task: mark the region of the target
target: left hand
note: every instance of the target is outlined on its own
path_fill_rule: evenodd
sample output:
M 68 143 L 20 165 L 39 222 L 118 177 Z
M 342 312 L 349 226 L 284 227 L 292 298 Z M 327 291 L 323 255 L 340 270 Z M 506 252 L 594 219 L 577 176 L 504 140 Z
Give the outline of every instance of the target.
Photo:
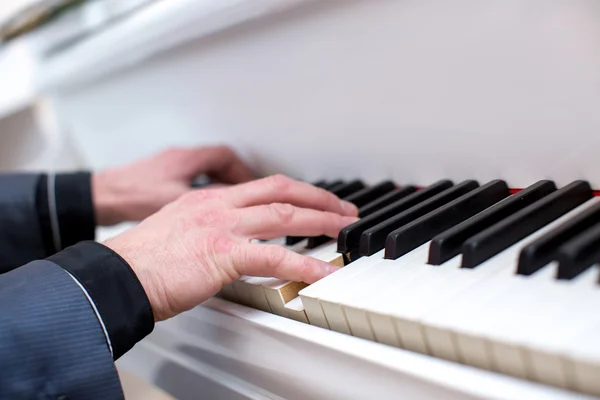
M 246 182 L 255 178 L 249 167 L 230 148 L 223 146 L 196 148 L 176 148 L 163 151 L 155 155 L 130 164 L 92 174 L 92 192 L 97 224 L 104 226 L 112 225 L 126 221 L 140 221 L 186 193 L 192 190 L 191 183 L 199 175 L 206 174 L 217 183 L 234 184 Z

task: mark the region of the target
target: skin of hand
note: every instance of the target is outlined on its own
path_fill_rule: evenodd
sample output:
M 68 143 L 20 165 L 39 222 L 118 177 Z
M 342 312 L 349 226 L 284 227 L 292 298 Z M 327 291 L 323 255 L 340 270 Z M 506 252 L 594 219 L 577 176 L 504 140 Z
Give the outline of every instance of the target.
M 234 184 L 246 182 L 255 178 L 251 170 L 232 149 L 223 146 L 188 148 L 175 148 L 166 150 L 152 156 L 130 164 L 92 174 L 91 180 L 93 201 L 97 224 L 105 227 L 126 221 L 140 221 L 186 193 L 192 191 L 191 182 L 199 175 L 206 174 L 215 182 L 225 184 Z
M 219 292 L 222 287 L 243 275 L 276 277 L 282 279 L 312 283 L 335 271 L 337 267 L 310 257 L 300 255 L 275 244 L 255 243 L 253 239 L 274 239 L 289 235 L 300 236 L 337 235 L 342 228 L 356 221 L 358 212 L 355 206 L 320 188 L 278 174 L 266 178 L 228 187 L 196 190 L 186 194 L 143 221 L 138 225 L 103 243 L 122 256 L 131 266 L 146 292 L 157 321 L 164 320 L 194 307 Z

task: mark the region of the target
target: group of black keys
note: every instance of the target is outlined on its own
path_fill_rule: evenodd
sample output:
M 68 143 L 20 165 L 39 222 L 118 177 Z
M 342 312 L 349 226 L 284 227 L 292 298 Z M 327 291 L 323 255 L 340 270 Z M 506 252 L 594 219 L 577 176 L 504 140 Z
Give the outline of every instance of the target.
M 385 181 L 369 187 L 359 180 L 348 181 L 321 181 L 312 183 L 359 207 L 360 220 L 342 229 L 337 237 L 337 252 L 344 254 L 346 264 L 364 256 L 370 256 L 384 249 L 384 259 L 397 259 L 430 240 L 428 264 L 439 265 L 462 253 L 461 268 L 474 268 L 531 234 L 591 199 L 595 195 L 587 181 L 575 181 L 559 189 L 553 181 L 542 180 L 512 194 L 504 180 L 494 180 L 481 186 L 473 179 L 454 184 L 449 180 L 441 180 L 423 188 L 410 185 L 398 187 L 393 181 Z M 600 261 L 600 201 L 524 247 L 520 252 L 516 274 L 531 275 L 552 261 L 558 261 L 557 279 L 571 279 Z M 332 240 L 327 236 L 309 237 L 307 248 L 314 248 Z M 286 238 L 286 245 L 292 245 L 308 238 L 291 236 Z

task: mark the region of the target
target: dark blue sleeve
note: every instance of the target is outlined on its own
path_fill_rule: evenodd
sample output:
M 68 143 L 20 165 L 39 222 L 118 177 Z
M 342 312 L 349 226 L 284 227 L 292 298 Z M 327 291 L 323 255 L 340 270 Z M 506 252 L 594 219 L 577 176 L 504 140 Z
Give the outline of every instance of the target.
M 91 177 L 90 172 L 76 172 L 72 173 L 52 174 L 17 173 L 0 174 L 0 274 L 34 260 L 44 258 L 81 241 L 94 239 L 96 225 L 92 198 Z
M 61 398 L 76 399 L 118 399 L 123 397 L 119 380 L 109 348 L 107 337 L 99 319 L 85 293 L 69 273 L 54 263 L 45 261 L 35 261 L 0 276 L 0 399 L 15 399 Z

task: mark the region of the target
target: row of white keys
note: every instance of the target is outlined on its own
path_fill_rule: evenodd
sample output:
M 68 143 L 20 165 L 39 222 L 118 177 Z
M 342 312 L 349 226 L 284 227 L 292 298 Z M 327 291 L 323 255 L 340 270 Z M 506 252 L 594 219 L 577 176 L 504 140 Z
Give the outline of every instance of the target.
M 505 251 L 513 254 L 513 261 L 500 270 L 501 273 L 481 282 L 465 293 L 429 315 L 423 321 L 424 329 L 428 340 L 434 349 L 433 354 L 439 356 L 441 352 L 444 357 L 476 366 L 526 378 L 531 376 L 521 351 L 513 346 L 509 346 L 501 339 L 514 337 L 516 332 L 522 332 L 521 327 L 531 326 L 536 316 L 527 310 L 535 305 L 539 308 L 540 302 L 531 301 L 542 294 L 544 287 L 555 287 L 556 283 L 552 275 L 552 265 L 531 277 L 526 277 L 514 275 L 520 249 L 538 237 L 592 205 L 588 202 L 531 235 Z M 440 337 L 447 348 L 439 350 Z M 507 328 L 508 324 L 516 328 L 511 332 Z M 453 336 L 448 341 L 448 335 Z M 535 291 L 539 287 L 541 292 Z
M 468 314 L 464 311 L 470 307 L 476 307 L 478 303 L 472 303 L 472 299 L 476 298 L 482 301 L 495 295 L 503 290 L 499 275 L 514 263 L 523 244 L 521 242 L 512 246 L 473 269 L 459 269 L 453 277 L 445 283 L 450 287 L 457 281 L 461 282 L 462 292 L 451 298 L 445 298 L 445 304 L 425 310 L 416 321 L 419 325 L 429 353 L 437 357 L 460 362 L 465 362 L 457 350 L 450 326 L 461 321 Z M 470 364 L 483 367 L 476 357 Z M 459 264 L 462 256 L 458 256 L 448 262 L 455 260 Z
M 379 342 L 397 345 L 404 348 L 428 354 L 427 344 L 418 324 L 421 316 L 438 302 L 444 300 L 462 290 L 465 286 L 484 276 L 483 272 L 492 273 L 496 271 L 492 266 L 481 269 L 478 274 L 470 273 L 464 274 L 471 279 L 455 280 L 454 285 L 448 285 L 448 280 L 459 273 L 472 272 L 459 269 L 460 263 L 460 257 L 456 257 L 439 266 L 427 265 L 429 242 L 414 251 L 419 255 L 406 266 L 406 271 L 413 271 L 412 277 L 399 282 L 381 295 L 372 297 L 360 307 L 369 323 L 364 326 L 371 329 L 373 337 Z
M 379 260 L 352 277 L 341 287 L 323 294 L 320 298 L 320 304 L 332 330 L 348 334 L 353 334 L 360 337 L 359 331 L 353 332 L 346 317 L 344 307 L 362 303 L 374 292 L 379 293 L 386 286 L 382 286 L 382 281 L 388 286 L 395 282 L 391 276 L 407 271 L 402 268 L 404 262 L 414 256 L 414 254 L 409 255 L 401 261 L 383 260 L 383 252 L 379 252 L 377 258 L 371 261 Z
M 498 290 L 494 291 L 494 295 L 480 300 L 476 307 L 464 307 L 464 317 L 454 329 L 459 352 L 468 364 L 475 359 L 482 363 L 486 368 L 523 378 L 534 378 L 528 363 L 528 357 L 518 345 L 518 338 L 529 337 L 532 327 L 541 322 L 544 309 L 557 311 L 561 303 L 557 296 L 561 286 L 554 278 L 555 268 L 554 264 L 549 265 L 530 277 L 515 275 L 517 259 L 505 268 L 506 276 L 496 277 Z M 570 213 L 528 238 L 527 243 L 586 209 L 592 204 L 586 203 Z M 477 299 L 468 293 L 466 301 L 472 303 Z
M 489 351 L 489 362 L 494 369 L 502 373 L 563 387 L 569 387 L 567 377 L 560 360 L 547 349 L 537 346 L 545 341 L 551 343 L 556 330 L 568 314 L 570 309 L 585 298 L 589 298 L 586 288 L 589 284 L 584 278 L 576 282 L 559 282 L 554 280 L 555 265 L 549 265 L 531 277 L 515 277 L 514 284 L 497 299 L 489 305 L 488 316 L 472 315 L 473 318 L 482 318 L 476 333 L 484 342 Z M 468 351 L 465 345 L 462 351 Z
M 492 354 L 496 363 L 505 370 L 515 368 L 524 371 L 523 377 L 544 383 L 567 388 L 574 388 L 573 378 L 570 373 L 566 359 L 560 354 L 565 340 L 569 341 L 580 332 L 600 321 L 597 316 L 597 309 L 600 304 L 600 292 L 597 286 L 597 270 L 590 269 L 571 281 L 552 281 L 548 280 L 555 270 L 555 265 L 546 266 L 546 275 L 534 276 L 528 292 L 527 303 L 523 308 L 523 312 L 515 316 L 504 317 L 507 323 L 513 325 L 507 332 L 503 332 L 501 339 L 491 338 Z M 521 354 L 521 358 L 517 359 L 506 357 L 504 349 L 508 349 L 513 354 Z
M 358 296 L 352 296 L 342 301 L 342 308 L 343 314 L 353 334 L 366 339 L 373 340 L 395 346 L 400 346 L 399 342 L 383 332 L 377 332 L 370 324 L 366 312 L 371 304 L 387 297 L 390 292 L 396 293 L 411 285 L 424 271 L 414 266 L 427 256 L 428 242 L 401 257 L 395 260 L 387 259 L 375 266 L 376 275 L 370 280 L 370 284 L 363 286 Z
M 510 286 L 522 278 L 514 275 L 520 251 L 523 247 L 582 210 L 577 209 L 541 229 L 478 266 L 473 270 L 463 269 L 453 278 L 448 281 L 448 285 L 453 285 L 455 279 L 471 279 L 476 282 L 469 289 L 452 299 L 446 299 L 445 303 L 438 308 L 432 309 L 419 319 L 431 353 L 436 356 L 454 361 L 462 362 L 483 368 L 491 368 L 486 355 L 487 351 L 481 339 L 473 336 L 470 344 L 471 352 L 460 352 L 460 344 L 454 333 L 454 328 L 466 327 L 477 322 L 472 320 L 471 315 L 478 310 L 486 311 L 482 305 L 492 301 Z
M 528 369 L 528 377 L 533 380 L 567 388 L 574 388 L 575 386 L 565 358 L 560 354 L 565 342 L 569 343 L 579 332 L 585 331 L 587 327 L 600 322 L 597 311 L 600 304 L 600 289 L 597 285 L 598 274 L 596 269 L 590 269 L 574 279 L 569 281 L 546 282 L 537 286 L 535 297 L 531 298 L 532 304 L 525 310 L 530 313 L 534 313 L 535 317 L 519 325 L 505 341 L 511 341 L 512 346 L 518 346 L 525 358 L 525 365 Z M 494 345 L 493 354 L 496 359 L 501 360 L 502 354 L 497 351 L 503 346 Z

